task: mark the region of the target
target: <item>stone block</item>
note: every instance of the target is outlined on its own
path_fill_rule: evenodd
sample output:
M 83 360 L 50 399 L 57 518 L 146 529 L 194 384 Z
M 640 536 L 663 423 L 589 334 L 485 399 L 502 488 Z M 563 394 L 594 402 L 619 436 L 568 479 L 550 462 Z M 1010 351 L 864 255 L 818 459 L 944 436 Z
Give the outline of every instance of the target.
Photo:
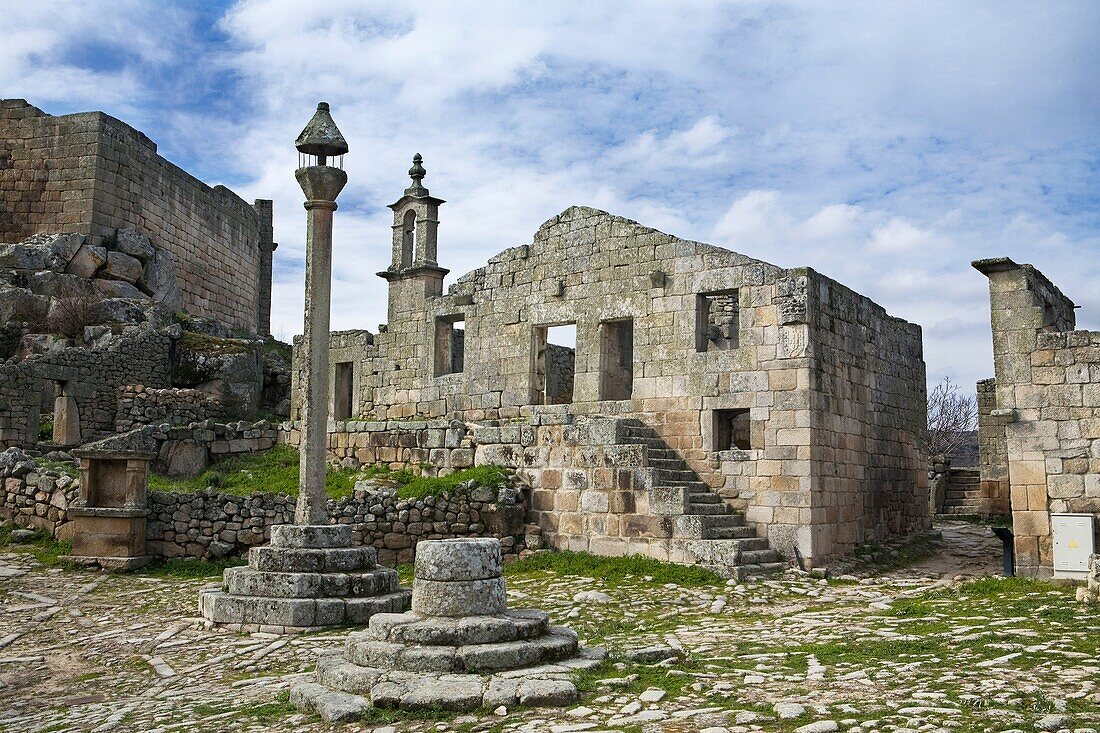
M 341 548 L 349 547 L 352 542 L 352 530 L 350 525 L 307 525 L 285 524 L 272 527 L 271 532 L 271 544 L 278 547 L 312 549 Z
M 442 581 L 472 581 L 499 577 L 502 572 L 502 560 L 499 540 L 490 538 L 477 539 L 427 540 L 418 543 L 417 547 L 414 572 L 417 580 Z
M 498 577 L 471 581 L 456 581 L 444 582 L 418 579 L 414 582 L 412 608 L 415 613 L 428 616 L 450 616 L 495 615 L 502 614 L 506 610 L 505 579 Z

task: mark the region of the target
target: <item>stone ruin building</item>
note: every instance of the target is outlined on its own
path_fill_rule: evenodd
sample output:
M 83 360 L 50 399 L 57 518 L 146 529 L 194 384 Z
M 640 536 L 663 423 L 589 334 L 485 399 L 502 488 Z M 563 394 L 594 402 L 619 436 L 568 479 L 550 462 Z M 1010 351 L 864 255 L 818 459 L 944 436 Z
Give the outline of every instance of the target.
M 101 111 L 52 116 L 18 98 L 0 102 L 0 448 L 41 443 L 67 447 L 150 422 L 186 423 L 207 418 L 250 418 L 264 401 L 278 403 L 278 369 L 265 371 L 260 339 L 270 331 L 270 294 L 273 241 L 271 200 L 248 203 L 223 186 L 210 187 L 157 154 L 157 145 L 142 133 Z M 289 390 L 289 363 L 280 378 Z
M 1035 267 L 1003 258 L 974 261 L 973 266 L 989 279 L 995 378 L 978 383 L 982 502 L 985 506 L 1007 508 L 1011 512 L 1017 573 L 1031 576 L 1085 577 L 1095 538 L 1095 516 L 1100 513 L 1100 332 L 1075 330 L 1074 304 Z
M 490 463 L 514 467 L 530 489 L 529 502 L 551 547 L 607 554 L 643 553 L 663 559 L 732 568 L 735 575 L 766 571 L 792 559 L 816 567 L 851 551 L 858 544 L 929 527 L 928 466 L 919 439 L 926 420 L 926 388 L 920 327 L 888 314 L 873 301 L 808 268 L 783 268 L 712 245 L 686 241 L 596 209 L 572 206 L 539 227 L 530 243 L 510 247 L 445 288 L 437 237 L 442 203 L 423 184 L 425 170 L 418 155 L 410 172 L 412 183 L 393 205 L 392 261 L 379 275 L 388 283 L 388 322 L 375 333 L 360 329 L 331 335 L 332 428 L 329 453 L 346 460 L 399 462 L 418 450 L 437 471 Z M 417 439 L 416 429 L 442 423 L 467 424 L 462 442 L 436 444 Z M 380 436 L 400 427 L 408 441 L 386 442 Z M 562 326 L 575 330 L 575 345 L 553 335 Z

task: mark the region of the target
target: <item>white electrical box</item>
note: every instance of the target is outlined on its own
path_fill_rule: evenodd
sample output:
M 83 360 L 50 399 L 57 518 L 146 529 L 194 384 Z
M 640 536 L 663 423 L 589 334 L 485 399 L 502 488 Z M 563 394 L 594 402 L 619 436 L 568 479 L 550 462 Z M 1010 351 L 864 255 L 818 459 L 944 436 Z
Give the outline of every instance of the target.
M 1052 513 L 1051 518 L 1054 561 L 1054 576 L 1065 578 L 1083 578 L 1087 576 L 1090 556 L 1094 553 L 1094 515 L 1088 514 Z

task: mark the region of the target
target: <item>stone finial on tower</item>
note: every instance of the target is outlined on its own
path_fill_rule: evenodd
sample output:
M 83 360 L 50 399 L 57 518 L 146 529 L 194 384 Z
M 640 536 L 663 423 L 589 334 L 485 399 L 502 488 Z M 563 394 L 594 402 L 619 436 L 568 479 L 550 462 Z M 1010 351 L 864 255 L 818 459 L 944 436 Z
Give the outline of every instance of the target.
M 427 172 L 425 168 L 422 164 L 423 159 L 420 153 L 416 153 L 413 157 L 413 164 L 408 173 L 413 182 L 411 186 L 405 189 L 404 194 L 417 197 L 424 197 L 429 195 L 428 189 L 422 185 L 422 181 L 425 177 Z
M 408 173 L 413 183 L 403 191 L 403 196 L 389 207 L 394 211 L 393 238 L 393 257 L 389 269 L 377 274 L 388 280 L 418 277 L 425 279 L 427 290 L 432 293 L 441 291 L 442 277 L 447 271 L 439 267 L 437 261 L 437 234 L 439 222 L 439 207 L 445 201 L 430 195 L 429 190 L 422 184 L 427 172 L 423 164 L 423 155 L 415 153 Z

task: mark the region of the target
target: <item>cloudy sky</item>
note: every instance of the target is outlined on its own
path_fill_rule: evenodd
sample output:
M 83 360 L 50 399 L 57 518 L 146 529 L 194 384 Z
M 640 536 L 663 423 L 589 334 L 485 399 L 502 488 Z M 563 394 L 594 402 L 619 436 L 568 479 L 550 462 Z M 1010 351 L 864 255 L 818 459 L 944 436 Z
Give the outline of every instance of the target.
M 166 157 L 211 183 L 225 183 L 246 198 L 274 198 L 277 242 L 272 331 L 284 339 L 301 330 L 304 222 L 293 141 L 320 99 L 328 101 L 351 149 L 335 232 L 334 328 L 375 327 L 385 320 L 385 283 L 373 274 L 388 265 L 390 212 L 384 207 L 401 195 L 412 153 L 423 153 L 432 193 L 449 201 L 442 209 L 439 260 L 457 276 L 504 248 L 527 242 L 540 223 L 573 203 L 596 206 L 685 238 L 715 243 L 784 266 L 809 265 L 882 303 L 891 313 L 923 324 L 930 381 L 948 376 L 968 384 L 992 373 L 986 281 L 968 265 L 975 258 L 1004 255 L 1036 264 L 1079 305 L 1079 325 L 1100 329 L 1100 2 L 597 2 L 395 2 L 264 0 L 195 3 L 125 0 L 66 2 L 0 0 L 0 97 L 23 97 L 52 114 L 101 109 L 148 133 Z

